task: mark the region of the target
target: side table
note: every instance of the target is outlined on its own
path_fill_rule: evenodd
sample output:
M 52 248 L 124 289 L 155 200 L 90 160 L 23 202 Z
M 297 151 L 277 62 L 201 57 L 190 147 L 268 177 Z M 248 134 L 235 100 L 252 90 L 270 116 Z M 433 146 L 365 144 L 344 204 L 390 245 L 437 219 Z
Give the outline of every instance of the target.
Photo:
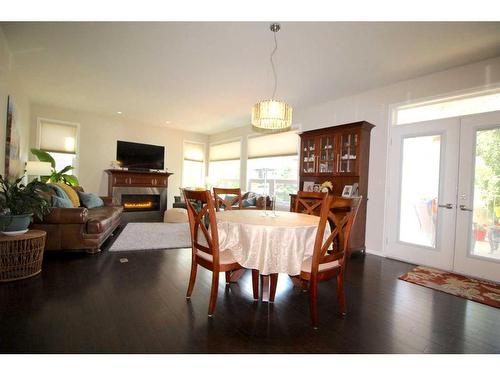
M 46 235 L 46 231 L 36 230 L 29 230 L 27 233 L 16 236 L 8 236 L 0 233 L 0 282 L 4 282 L 18 280 L 34 276 L 41 272 Z

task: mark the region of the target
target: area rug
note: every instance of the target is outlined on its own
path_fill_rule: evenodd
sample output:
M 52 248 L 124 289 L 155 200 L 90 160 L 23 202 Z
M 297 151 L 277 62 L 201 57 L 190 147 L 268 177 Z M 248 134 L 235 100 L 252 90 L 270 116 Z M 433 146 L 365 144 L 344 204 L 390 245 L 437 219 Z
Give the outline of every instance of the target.
M 406 274 L 399 277 L 399 279 L 412 283 L 423 286 L 457 296 L 494 307 L 500 308 L 500 284 L 471 278 L 423 266 L 419 266 Z
M 191 243 L 189 227 L 189 223 L 128 223 L 108 251 L 123 251 L 146 250 L 174 249 L 179 248 L 191 248 Z

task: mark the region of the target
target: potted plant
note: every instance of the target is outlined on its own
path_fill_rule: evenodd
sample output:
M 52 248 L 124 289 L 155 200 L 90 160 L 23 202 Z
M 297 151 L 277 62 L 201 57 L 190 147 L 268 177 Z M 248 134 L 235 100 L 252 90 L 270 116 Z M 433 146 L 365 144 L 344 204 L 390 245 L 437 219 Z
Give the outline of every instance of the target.
M 78 186 L 79 182 L 76 176 L 66 173 L 74 169 L 74 167 L 70 165 L 66 166 L 61 171 L 56 171 L 55 167 L 56 165 L 55 161 L 51 155 L 47 152 L 42 150 L 33 148 L 31 150 L 32 154 L 36 156 L 41 162 L 50 162 L 52 167 L 52 172 L 50 176 L 41 176 L 41 181 L 53 183 L 62 182 L 68 185 L 73 186 Z
M 49 203 L 39 193 L 47 190 L 46 185 L 38 180 L 35 180 L 25 185 L 22 182 L 23 176 L 17 179 L 12 181 L 0 175 L 0 229 L 3 234 L 10 235 L 16 235 L 26 233 L 34 215 L 41 219 L 43 215 L 49 212 Z

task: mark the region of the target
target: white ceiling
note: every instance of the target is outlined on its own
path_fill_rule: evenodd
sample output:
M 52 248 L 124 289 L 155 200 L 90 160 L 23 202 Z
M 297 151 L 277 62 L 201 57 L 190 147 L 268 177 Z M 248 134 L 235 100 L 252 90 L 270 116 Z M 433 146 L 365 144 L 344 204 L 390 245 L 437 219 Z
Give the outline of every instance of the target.
M 172 127 L 209 134 L 248 124 L 251 106 L 257 101 L 268 98 L 272 93 L 273 81 L 269 58 L 274 43 L 267 23 L 250 22 L 242 23 L 204 22 L 120 23 L 46 23 L 1 23 L 25 88 L 33 101 L 75 109 L 115 115 L 120 110 L 128 118 L 139 121 Z M 277 96 L 289 102 L 297 113 L 302 107 L 456 66 L 500 55 L 500 23 L 445 23 L 396 23 L 286 22 L 278 34 L 279 48 L 275 58 L 279 79 Z

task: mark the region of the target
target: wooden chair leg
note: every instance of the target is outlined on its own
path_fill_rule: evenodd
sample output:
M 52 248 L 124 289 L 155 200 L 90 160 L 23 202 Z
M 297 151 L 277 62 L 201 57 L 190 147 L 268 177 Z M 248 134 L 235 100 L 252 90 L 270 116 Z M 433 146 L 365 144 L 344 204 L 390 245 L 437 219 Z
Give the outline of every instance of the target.
M 341 314 L 346 315 L 345 297 L 343 281 L 343 273 L 342 273 L 337 276 L 337 296 Z
M 308 281 L 303 279 L 301 281 L 301 286 L 300 286 L 302 291 L 305 292 L 309 291 L 308 290 Z
M 225 274 L 225 280 L 226 284 L 229 284 L 230 283 L 231 275 L 231 271 L 226 271 Z
M 212 279 L 212 283 L 210 297 L 208 313 L 208 317 L 212 317 L 214 312 L 217 300 L 218 289 L 219 281 L 219 272 L 214 270 L 213 272 Z
M 186 299 L 190 299 L 195 284 L 197 272 L 197 266 L 198 266 L 195 260 L 193 259 L 191 267 L 190 277 L 189 281 L 188 288 L 186 295 Z
M 278 273 L 275 273 L 270 275 L 270 293 L 269 300 L 270 302 L 274 302 L 277 287 L 278 277 Z
M 317 298 L 317 279 L 315 278 L 311 278 L 309 282 L 309 287 L 310 307 L 310 311 L 312 324 L 314 329 L 318 329 L 318 319 Z
M 255 269 L 252 269 L 252 278 L 253 296 L 254 300 L 258 300 L 259 298 L 259 271 Z

